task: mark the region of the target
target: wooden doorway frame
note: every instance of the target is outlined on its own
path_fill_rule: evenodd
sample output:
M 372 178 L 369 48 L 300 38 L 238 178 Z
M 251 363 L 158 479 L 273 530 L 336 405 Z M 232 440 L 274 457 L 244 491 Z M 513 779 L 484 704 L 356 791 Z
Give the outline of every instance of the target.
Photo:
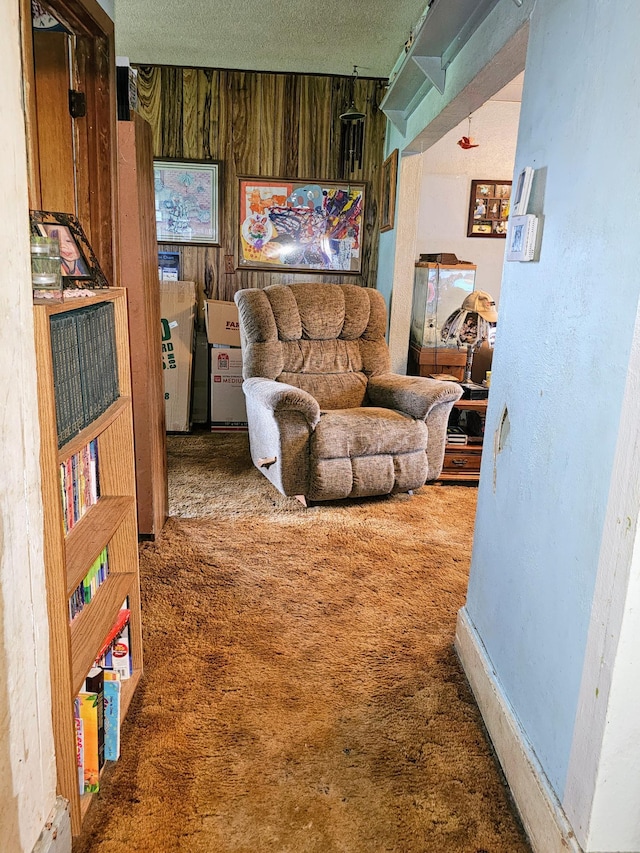
M 95 0 L 47 0 L 47 9 L 71 31 L 73 88 L 83 93 L 86 100 L 86 117 L 75 120 L 76 209 L 68 211 L 77 215 L 110 284 L 116 286 L 117 228 L 115 200 L 117 196 L 116 101 L 114 23 Z M 44 171 L 41 167 L 41 153 L 38 141 L 38 83 L 35 65 L 31 5 L 30 0 L 20 0 L 25 109 L 27 141 L 29 201 L 31 209 L 42 209 Z

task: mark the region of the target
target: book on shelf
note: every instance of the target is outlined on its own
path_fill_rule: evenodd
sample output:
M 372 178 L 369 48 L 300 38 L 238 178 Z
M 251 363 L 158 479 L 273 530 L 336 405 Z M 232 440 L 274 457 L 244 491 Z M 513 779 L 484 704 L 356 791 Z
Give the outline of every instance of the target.
M 117 619 L 105 638 L 96 656 L 96 661 L 100 662 L 109 654 L 113 645 L 118 639 L 124 629 L 127 625 L 130 617 L 130 610 L 126 607 L 122 607 L 119 612 Z M 101 663 L 106 668 L 112 668 L 111 666 Z
M 118 760 L 120 749 L 121 698 L 122 681 L 132 676 L 129 636 L 130 609 L 126 598 L 117 618 L 100 648 L 95 664 L 87 675 L 82 689 L 74 703 L 74 715 L 76 731 L 76 748 L 79 778 L 82 769 L 81 793 L 93 793 L 99 790 L 99 775 L 105 760 Z
M 60 464 L 61 495 L 65 533 L 69 532 L 82 517 L 90 506 L 95 504 L 99 496 L 98 471 L 98 456 L 97 439 L 94 439 L 79 451 Z
M 458 426 L 452 425 L 447 428 L 446 444 L 465 445 L 468 443 L 468 436 L 462 428 Z
M 106 670 L 110 670 L 116 673 L 122 681 L 129 679 L 133 673 L 130 640 L 129 625 L 130 611 L 126 600 L 117 619 L 104 642 L 95 662 Z
M 100 772 L 104 763 L 104 681 L 102 669 L 98 667 L 92 667 L 85 680 L 84 688 L 78 695 L 80 706 L 80 717 L 83 723 L 84 745 L 84 793 L 96 793 L 99 789 L 99 782 Z
M 100 495 L 98 457 L 98 442 L 96 438 L 89 443 L 89 461 L 90 483 L 90 488 L 91 504 L 96 503 Z
M 119 674 L 121 680 L 126 680 L 132 677 L 132 662 L 129 625 L 128 620 L 111 648 L 109 661 L 112 669 Z
M 93 335 L 93 312 L 82 312 L 78 311 L 76 320 L 79 340 L 78 356 L 80 364 L 82 380 L 83 409 L 85 417 L 90 422 L 100 415 L 99 401 L 102 394 L 94 387 L 99 379 L 96 375 L 95 364 L 98 357 L 96 351 L 97 342 Z
M 111 301 L 50 316 L 50 329 L 58 441 L 58 447 L 62 446 L 103 413 L 119 396 L 118 366 L 115 333 L 115 313 Z
M 76 743 L 76 762 L 78 774 L 78 783 L 80 796 L 84 794 L 84 724 L 80 710 L 80 698 L 76 697 L 74 701 L 74 720 Z
M 61 314 L 50 317 L 51 342 L 56 416 L 58 431 L 58 443 L 61 447 L 84 427 L 84 418 L 81 406 L 76 405 L 79 398 L 81 402 L 81 384 L 80 367 L 77 356 L 78 348 L 77 328 L 73 315 Z
M 106 546 L 94 562 L 83 579 L 69 599 L 69 617 L 71 621 L 89 604 L 102 584 L 104 583 L 109 575 L 109 568 L 108 547 Z
M 121 716 L 120 712 L 121 680 L 119 674 L 111 670 L 104 670 L 104 744 L 105 760 L 116 761 L 120 755 L 120 728 Z
M 447 436 L 447 444 L 464 446 L 468 444 L 468 437 L 465 435 L 458 435 L 454 434 Z

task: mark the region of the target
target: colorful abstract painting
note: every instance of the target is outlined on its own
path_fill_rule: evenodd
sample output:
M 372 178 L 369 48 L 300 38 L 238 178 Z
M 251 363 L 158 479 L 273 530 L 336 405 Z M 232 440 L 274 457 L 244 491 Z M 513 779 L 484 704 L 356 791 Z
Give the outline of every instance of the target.
M 241 178 L 240 183 L 239 206 L 240 212 L 239 265 L 244 267 L 319 270 L 327 272 L 361 273 L 361 244 L 364 201 L 364 185 L 275 179 Z
M 219 223 L 218 198 L 219 164 L 215 162 L 181 161 L 165 161 L 155 160 L 154 165 L 154 180 L 157 239 L 159 243 L 185 243 L 219 245 Z

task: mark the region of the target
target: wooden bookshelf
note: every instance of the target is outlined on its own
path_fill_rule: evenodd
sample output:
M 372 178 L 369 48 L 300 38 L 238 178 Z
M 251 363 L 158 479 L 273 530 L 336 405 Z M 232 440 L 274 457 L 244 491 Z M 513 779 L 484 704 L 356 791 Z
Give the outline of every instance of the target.
M 126 290 L 113 287 L 91 298 L 71 299 L 62 304 L 34 306 L 34 315 L 41 440 L 40 454 L 44 516 L 45 566 L 50 633 L 50 659 L 53 719 L 58 778 L 58 792 L 70 801 L 73 834 L 78 834 L 92 795 L 80 796 L 77 775 L 73 701 L 124 601 L 128 597 L 130 613 L 129 629 L 133 663 L 133 677 L 123 683 L 121 706 L 124 716 L 142 672 L 142 634 L 140 608 L 135 476 Z M 113 302 L 120 397 L 99 417 L 59 449 L 50 330 L 50 319 L 53 314 L 75 310 L 107 301 Z M 60 486 L 60 464 L 95 438 L 98 446 L 99 499 L 66 535 Z M 105 545 L 109 550 L 110 575 L 73 621 L 69 621 L 69 599 Z

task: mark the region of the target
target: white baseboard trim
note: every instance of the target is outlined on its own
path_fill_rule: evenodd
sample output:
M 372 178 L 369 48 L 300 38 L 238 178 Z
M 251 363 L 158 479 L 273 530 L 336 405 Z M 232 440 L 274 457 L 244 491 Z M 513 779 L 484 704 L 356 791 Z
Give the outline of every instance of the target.
M 37 842 L 33 848 L 32 853 L 71 853 L 72 847 L 72 838 L 69 805 L 68 799 L 58 796 L 54 807 Z
M 478 634 L 466 611 L 463 607 L 458 613 L 455 647 L 474 695 L 507 781 L 534 853 L 583 853 L 563 810 L 546 777 L 519 721 L 501 689 L 499 680 Z

